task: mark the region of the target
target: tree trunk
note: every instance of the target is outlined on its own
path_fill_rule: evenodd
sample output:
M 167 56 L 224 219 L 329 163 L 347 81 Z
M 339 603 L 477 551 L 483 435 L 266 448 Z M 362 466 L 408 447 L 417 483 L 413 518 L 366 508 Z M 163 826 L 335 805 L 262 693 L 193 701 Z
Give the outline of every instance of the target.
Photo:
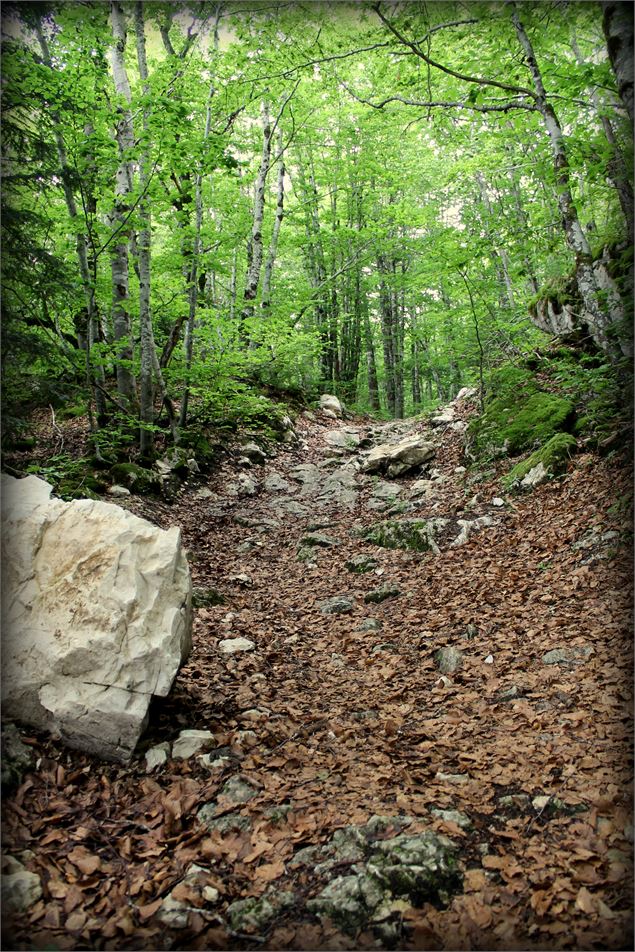
M 271 239 L 264 268 L 261 299 L 261 306 L 264 313 L 269 313 L 271 301 L 271 279 L 276 256 L 280 230 L 284 214 L 284 199 L 285 193 L 284 189 L 285 169 L 283 150 L 282 128 L 278 125 L 279 166 L 278 170 L 276 211 Z
M 592 102 L 600 120 L 606 138 L 611 150 L 611 156 L 608 163 L 607 176 L 615 188 L 626 223 L 629 243 L 633 244 L 634 230 L 634 201 L 633 188 L 625 162 L 611 123 L 595 88 L 591 86 L 589 90 Z M 571 42 L 572 49 L 579 65 L 584 65 L 584 61 L 574 36 Z
M 617 290 L 604 293 L 609 299 L 606 306 L 602 301 L 593 266 L 591 250 L 579 220 L 577 209 L 572 196 L 570 181 L 570 169 L 562 130 L 553 106 L 548 101 L 541 74 L 531 43 L 518 14 L 516 4 L 511 2 L 512 20 L 532 78 L 536 95 L 536 105 L 541 114 L 549 136 L 554 163 L 557 197 L 567 243 L 575 255 L 577 285 L 594 337 L 606 352 L 615 357 L 619 356 L 620 350 L 607 332 L 610 325 L 623 319 L 623 311 Z
M 262 102 L 261 117 L 263 136 L 263 142 L 261 160 L 254 190 L 254 200 L 251 237 L 251 257 L 246 276 L 242 317 L 243 321 L 247 320 L 252 317 L 260 279 L 263 255 L 263 236 L 262 232 L 264 216 L 266 178 L 269 170 L 271 159 L 271 144 L 272 130 L 267 102 Z
M 619 95 L 624 105 L 632 126 L 634 121 L 633 92 L 634 77 L 633 46 L 633 9 L 631 3 L 612 0 L 608 2 L 602 1 L 601 6 L 603 13 L 603 28 L 606 39 L 609 58 L 616 78 Z
M 116 133 L 119 150 L 119 166 L 116 173 L 115 192 L 115 202 L 112 217 L 113 230 L 116 234 L 111 262 L 113 297 L 113 330 L 115 342 L 119 345 L 116 365 L 117 391 L 122 403 L 131 410 L 136 402 L 135 383 L 131 368 L 133 357 L 131 333 L 131 321 L 129 311 L 128 231 L 126 221 L 129 210 L 129 198 L 131 187 L 130 154 L 134 144 L 132 117 L 128 108 L 119 106 Z M 114 42 L 111 51 L 111 62 L 116 92 L 129 104 L 132 98 L 125 63 L 125 53 L 127 30 L 123 8 L 117 0 L 113 0 L 111 7 L 112 30 Z

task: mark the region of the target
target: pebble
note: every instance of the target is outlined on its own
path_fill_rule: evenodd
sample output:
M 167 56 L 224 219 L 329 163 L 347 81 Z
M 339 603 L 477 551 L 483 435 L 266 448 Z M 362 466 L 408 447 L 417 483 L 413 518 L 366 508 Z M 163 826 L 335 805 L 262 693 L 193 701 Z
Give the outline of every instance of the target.
M 219 643 L 219 649 L 222 654 L 232 655 L 238 653 L 255 650 L 255 643 L 249 639 L 242 637 L 237 638 L 229 639 L 222 639 Z

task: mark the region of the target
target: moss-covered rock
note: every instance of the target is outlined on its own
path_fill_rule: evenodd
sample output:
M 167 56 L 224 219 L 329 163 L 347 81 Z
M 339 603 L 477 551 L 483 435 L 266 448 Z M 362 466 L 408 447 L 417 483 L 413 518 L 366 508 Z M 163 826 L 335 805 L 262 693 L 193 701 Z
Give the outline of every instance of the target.
M 508 454 L 513 456 L 546 442 L 557 432 L 570 430 L 574 424 L 575 412 L 573 404 L 570 399 L 540 390 L 535 379 L 525 368 L 507 367 L 496 373 L 492 383 L 491 394 L 486 403 L 484 413 L 470 423 L 467 433 L 469 450 L 475 457 L 491 457 Z
M 516 465 L 502 480 L 504 487 L 508 489 L 520 484 L 529 472 L 536 467 L 542 464 L 549 476 L 557 476 L 565 470 L 569 459 L 576 449 L 576 439 L 568 433 L 558 433 L 549 440 L 538 450 L 533 453 L 526 459 Z
M 219 590 L 213 587 L 194 587 L 192 594 L 192 605 L 194 608 L 209 607 L 225 603 L 225 597 Z
M 118 463 L 111 468 L 110 472 L 113 482 L 126 487 L 132 491 L 139 494 L 151 494 L 160 491 L 160 480 L 157 474 L 134 463 Z
M 421 552 L 429 551 L 438 552 L 438 548 L 434 540 L 434 525 L 432 520 L 403 519 L 405 520 L 387 520 L 376 524 L 367 529 L 362 530 L 359 534 L 362 539 L 384 548 L 409 550 Z

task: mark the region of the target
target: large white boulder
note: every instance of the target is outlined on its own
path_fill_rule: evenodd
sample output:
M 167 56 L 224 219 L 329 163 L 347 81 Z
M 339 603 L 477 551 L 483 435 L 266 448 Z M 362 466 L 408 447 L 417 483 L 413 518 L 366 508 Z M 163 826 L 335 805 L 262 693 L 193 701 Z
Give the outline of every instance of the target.
M 167 696 L 179 667 L 191 649 L 191 579 L 178 528 L 163 530 L 113 504 L 88 499 L 67 502 L 51 497 L 52 486 L 33 475 L 21 480 L 2 476 L 2 626 L 3 631 L 2 710 L 19 721 L 60 734 L 67 745 L 91 752 L 106 759 L 128 761 L 146 724 L 151 696 Z
M 436 446 L 419 435 L 411 435 L 395 443 L 382 444 L 372 449 L 366 458 L 362 466 L 363 472 L 370 473 L 385 471 L 391 477 L 398 476 L 432 459 L 436 452 Z
M 322 394 L 320 398 L 320 409 L 324 411 L 330 411 L 335 414 L 336 417 L 341 417 L 343 412 L 341 404 L 338 398 L 334 395 L 326 394 Z

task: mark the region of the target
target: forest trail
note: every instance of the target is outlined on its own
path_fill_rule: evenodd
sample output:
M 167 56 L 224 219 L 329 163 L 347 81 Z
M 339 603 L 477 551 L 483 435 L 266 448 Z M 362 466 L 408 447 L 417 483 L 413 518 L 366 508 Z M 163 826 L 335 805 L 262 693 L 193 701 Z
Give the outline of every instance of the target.
M 47 891 L 17 935 L 64 948 L 271 949 L 446 948 L 623 948 L 630 924 L 630 726 L 625 719 L 631 693 L 628 555 L 614 543 L 625 522 L 614 499 L 628 490 L 622 468 L 590 456 L 578 456 L 566 479 L 502 501 L 496 472 L 473 475 L 463 470 L 461 422 L 476 408 L 460 402 L 452 425 L 433 428 L 420 420 L 381 424 L 301 414 L 295 426 L 301 443 L 280 447 L 260 465 L 237 465 L 240 450 L 202 484 L 186 487 L 174 505 L 132 496 L 123 505 L 163 526 L 181 525 L 197 595 L 193 652 L 168 698 L 153 712 L 146 747 L 172 741 L 185 729 L 212 731 L 215 749 L 201 758 L 173 759 L 149 772 L 142 756 L 129 767 L 108 767 L 49 742 L 40 772 L 4 807 L 7 845 L 32 850 Z M 374 844 L 406 835 L 416 847 L 431 832 L 446 836 L 455 847 L 462 884 L 438 872 L 427 893 L 419 880 L 379 902 L 362 882 Z M 392 480 L 359 472 L 359 447 L 420 434 L 438 445 L 426 494 L 409 500 L 418 474 Z M 438 554 L 380 547 L 360 538 L 360 531 L 387 518 L 443 518 Z M 461 523 L 488 517 L 463 545 L 451 547 Z M 253 649 L 223 654 L 221 641 L 236 645 Z M 394 818 L 388 825 L 366 825 L 373 816 Z

